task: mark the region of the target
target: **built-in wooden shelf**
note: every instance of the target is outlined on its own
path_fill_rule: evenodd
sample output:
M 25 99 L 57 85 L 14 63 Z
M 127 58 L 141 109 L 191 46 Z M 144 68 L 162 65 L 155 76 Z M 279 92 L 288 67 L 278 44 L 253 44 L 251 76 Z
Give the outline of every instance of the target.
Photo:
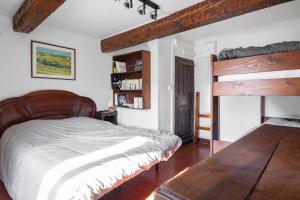
M 132 108 L 124 106 L 115 106 L 118 108 L 123 108 L 135 110 L 145 110 L 147 109 L 141 108 Z
M 120 75 L 124 75 L 124 76 L 128 75 L 137 74 L 142 74 L 142 71 L 131 71 L 131 72 L 117 73 L 116 74 Z
M 141 93 L 144 91 L 142 90 L 128 90 L 114 89 L 113 91 L 116 93 L 124 93 L 125 91 L 125 93 L 129 92 L 136 93 Z
M 127 99 L 128 103 L 129 103 L 133 104 L 135 96 L 136 97 L 142 97 L 143 101 L 143 107 L 136 110 L 150 109 L 151 107 L 151 53 L 148 51 L 142 50 L 140 51 L 134 52 L 126 54 L 114 56 L 113 61 L 125 62 L 126 64 L 126 71 L 128 72 L 113 74 L 119 76 L 121 80 L 130 79 L 142 79 L 142 89 L 140 90 L 129 90 L 113 89 L 113 101 L 115 106 L 120 107 L 122 106 L 115 105 L 115 102 L 116 94 L 126 94 Z M 137 60 L 142 60 L 143 66 L 141 71 L 135 71 L 135 64 Z M 136 109 L 134 108 L 128 108 L 131 109 Z M 123 107 L 126 108 L 128 107 Z

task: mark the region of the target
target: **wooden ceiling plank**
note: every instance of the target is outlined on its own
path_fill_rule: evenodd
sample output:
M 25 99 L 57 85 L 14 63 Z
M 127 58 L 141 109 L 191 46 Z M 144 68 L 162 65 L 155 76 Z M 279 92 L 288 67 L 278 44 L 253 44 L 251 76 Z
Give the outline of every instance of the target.
M 101 41 L 101 51 L 106 53 L 137 45 L 143 43 L 159 38 L 168 36 L 210 24 L 237 16 L 287 2 L 294 0 L 207 0 L 177 12 L 169 16 L 122 33 L 106 38 Z
M 64 0 L 25 0 L 25 1 L 19 9 L 13 18 L 13 28 L 15 32 L 29 33 L 33 31 L 35 29 L 55 11 L 66 1 Z

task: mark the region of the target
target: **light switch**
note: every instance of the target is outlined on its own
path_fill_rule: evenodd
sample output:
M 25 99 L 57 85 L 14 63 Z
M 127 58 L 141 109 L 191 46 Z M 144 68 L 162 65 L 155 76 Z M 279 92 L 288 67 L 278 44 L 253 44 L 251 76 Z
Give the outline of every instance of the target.
M 172 91 L 174 87 L 172 86 L 174 85 L 168 85 L 168 90 L 171 91 Z

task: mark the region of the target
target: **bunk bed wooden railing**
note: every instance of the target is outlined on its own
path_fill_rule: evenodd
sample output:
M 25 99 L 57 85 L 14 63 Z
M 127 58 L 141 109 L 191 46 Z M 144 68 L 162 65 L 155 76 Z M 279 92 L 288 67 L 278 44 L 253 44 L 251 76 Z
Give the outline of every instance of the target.
M 264 72 L 270 72 L 300 69 L 300 50 L 287 52 L 268 54 L 228 60 L 218 61 L 215 55 L 211 56 L 212 75 L 211 82 L 212 80 L 211 86 L 212 96 L 211 101 L 212 125 L 213 139 L 217 141 L 220 137 L 220 96 L 261 96 L 261 122 L 265 117 L 265 105 L 265 96 L 300 96 L 300 77 L 291 77 L 271 78 L 231 81 L 220 81 L 220 76 L 248 74 Z

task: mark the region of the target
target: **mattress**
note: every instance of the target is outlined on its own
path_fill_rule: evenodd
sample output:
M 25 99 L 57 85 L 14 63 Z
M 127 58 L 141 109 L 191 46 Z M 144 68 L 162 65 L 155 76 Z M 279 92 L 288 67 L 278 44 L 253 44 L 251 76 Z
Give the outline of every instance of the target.
M 35 120 L 16 125 L 6 130 L 0 141 L 0 170 L 1 178 L 10 196 L 15 200 L 78 200 L 83 200 L 98 199 L 106 193 L 141 172 L 149 168 L 153 165 L 161 161 L 169 159 L 182 143 L 179 137 L 172 134 L 114 125 L 108 122 L 87 118 L 80 117 L 61 120 Z
M 290 41 L 292 42 L 287 42 L 275 43 L 262 47 L 253 47 L 242 48 L 242 47 L 234 49 L 225 49 L 220 52 L 218 56 L 218 60 L 223 60 L 239 58 L 252 56 L 268 54 L 275 53 L 291 51 L 300 49 L 300 41 Z

